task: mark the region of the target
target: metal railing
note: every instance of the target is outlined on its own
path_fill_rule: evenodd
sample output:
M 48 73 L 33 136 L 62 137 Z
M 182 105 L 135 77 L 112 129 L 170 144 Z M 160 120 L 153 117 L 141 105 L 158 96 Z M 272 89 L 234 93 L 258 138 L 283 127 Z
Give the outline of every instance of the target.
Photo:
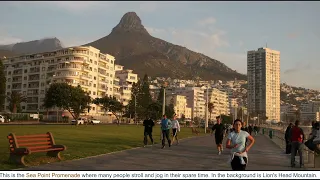
M 267 136 L 277 145 L 282 149 L 285 151 L 286 147 L 285 136 L 285 129 L 287 129 L 283 127 L 279 127 L 279 126 L 275 128 L 274 127 L 270 127 L 264 126 L 260 132 L 266 136 Z M 305 164 L 308 164 L 308 167 L 315 168 L 316 168 L 316 164 L 320 164 L 315 162 L 320 160 L 314 151 L 309 150 L 305 145 L 302 146 L 304 147 L 303 156 Z M 305 136 L 305 140 L 304 142 L 308 140 L 310 138 L 309 135 L 311 131 L 311 127 L 302 127 L 303 131 L 304 129 Z M 272 132 L 270 135 L 270 130 L 272 130 Z

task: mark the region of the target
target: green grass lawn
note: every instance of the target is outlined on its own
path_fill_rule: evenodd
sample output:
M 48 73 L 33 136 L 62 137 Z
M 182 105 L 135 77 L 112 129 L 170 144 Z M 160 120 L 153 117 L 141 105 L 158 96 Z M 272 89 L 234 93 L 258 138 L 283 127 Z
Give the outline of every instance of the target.
M 8 133 L 15 133 L 16 135 L 39 134 L 43 134 L 47 132 L 51 132 L 55 139 L 56 144 L 67 145 L 67 150 L 61 153 L 63 160 L 69 160 L 93 156 L 126 149 L 143 146 L 143 126 L 139 125 L 86 125 L 75 126 L 69 125 L 0 125 L 0 170 L 6 170 L 20 168 L 19 166 L 8 163 L 9 151 L 9 145 L 7 137 Z M 33 166 L 57 161 L 56 159 L 47 157 L 46 158 L 45 153 L 35 153 L 37 154 L 32 154 L 25 157 L 25 161 L 29 166 Z M 182 128 L 178 138 L 184 138 L 193 136 L 190 128 Z M 153 135 L 155 143 L 160 143 L 160 126 L 156 126 L 154 129 Z

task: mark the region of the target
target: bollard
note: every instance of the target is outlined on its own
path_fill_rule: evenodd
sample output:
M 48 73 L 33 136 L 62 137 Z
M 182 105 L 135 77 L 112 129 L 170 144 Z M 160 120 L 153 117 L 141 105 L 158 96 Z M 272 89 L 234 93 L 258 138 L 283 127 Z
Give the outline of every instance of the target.
M 314 152 L 313 152 L 309 150 L 308 151 L 308 164 L 310 164 L 314 165 Z
M 269 136 L 271 140 L 273 137 L 273 130 L 270 129 L 269 132 Z
M 318 154 L 314 154 L 314 168 L 320 168 L 320 155 Z
M 265 134 L 265 129 L 263 128 L 262 130 L 262 134 Z

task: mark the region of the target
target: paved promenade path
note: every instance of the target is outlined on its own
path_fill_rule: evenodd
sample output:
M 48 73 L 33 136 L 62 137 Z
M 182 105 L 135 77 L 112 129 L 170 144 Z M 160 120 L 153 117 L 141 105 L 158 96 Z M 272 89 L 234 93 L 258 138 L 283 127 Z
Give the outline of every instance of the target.
M 203 136 L 201 137 L 195 137 L 181 140 L 179 145 L 174 145 L 161 150 L 159 144 L 152 146 L 148 146 L 144 148 L 138 148 L 124 151 L 76 160 L 60 162 L 33 167 L 29 167 L 24 170 L 230 170 L 231 168 L 227 162 L 229 157 L 229 150 L 225 149 L 221 155 L 218 155 L 215 145 L 213 136 Z M 290 157 L 287 155 L 267 137 L 263 135 L 255 136 L 256 142 L 253 147 L 249 152 L 249 160 L 247 170 L 293 170 L 290 166 Z M 303 170 L 299 168 L 294 168 L 297 170 Z

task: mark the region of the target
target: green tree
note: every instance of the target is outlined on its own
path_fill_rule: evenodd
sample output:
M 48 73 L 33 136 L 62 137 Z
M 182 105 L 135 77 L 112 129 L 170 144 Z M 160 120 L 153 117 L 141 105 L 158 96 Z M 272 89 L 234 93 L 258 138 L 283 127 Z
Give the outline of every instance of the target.
M 4 106 L 6 95 L 5 96 L 6 89 L 6 78 L 4 72 L 4 66 L 1 60 L 0 63 L 0 110 L 1 112 L 4 108 Z
M 148 108 L 148 114 L 150 118 L 157 120 L 157 119 L 161 119 L 162 115 L 162 105 L 157 102 L 154 102 L 150 104 Z
M 50 85 L 50 87 L 46 93 L 43 106 L 48 109 L 53 107 L 55 106 L 59 108 L 61 108 L 68 111 L 73 117 L 73 118 L 77 120 L 81 113 L 82 113 L 86 110 L 89 110 L 90 108 L 91 99 L 89 95 L 79 86 L 75 87 L 67 84 L 68 83 L 55 83 Z
M 169 105 L 165 107 L 166 109 L 166 114 L 168 118 L 173 118 L 174 114 L 175 116 L 174 105 L 174 101 L 173 97 L 170 101 Z
M 232 116 L 222 115 L 221 116 L 222 120 L 222 124 L 233 124 L 233 120 Z
M 101 98 L 97 98 L 93 100 L 93 103 L 97 105 L 102 106 L 102 107 L 105 111 L 112 112 L 112 114 L 116 117 L 118 124 L 119 124 L 122 118 L 123 112 L 124 107 L 121 102 L 119 102 L 115 97 L 111 97 L 105 96 Z
M 139 92 L 140 81 L 136 82 L 138 83 L 133 83 L 131 91 L 131 99 L 126 107 L 126 112 L 125 116 L 128 117 L 134 117 L 135 109 L 135 99 Z
M 137 96 L 137 110 L 139 117 L 144 118 L 146 118 L 148 115 L 148 108 L 151 103 L 153 103 L 152 98 L 150 92 L 149 86 L 149 82 L 147 74 L 146 74 L 143 79 L 140 86 L 138 95 Z
M 161 104 L 162 107 L 163 102 L 164 88 L 165 87 L 161 86 L 157 99 L 157 102 Z
M 16 91 L 12 91 L 8 97 L 7 95 L 7 99 L 9 102 L 9 108 L 12 113 L 16 113 L 21 111 L 21 107 L 20 106 L 21 102 L 26 102 L 27 100 L 27 98 L 20 93 Z

